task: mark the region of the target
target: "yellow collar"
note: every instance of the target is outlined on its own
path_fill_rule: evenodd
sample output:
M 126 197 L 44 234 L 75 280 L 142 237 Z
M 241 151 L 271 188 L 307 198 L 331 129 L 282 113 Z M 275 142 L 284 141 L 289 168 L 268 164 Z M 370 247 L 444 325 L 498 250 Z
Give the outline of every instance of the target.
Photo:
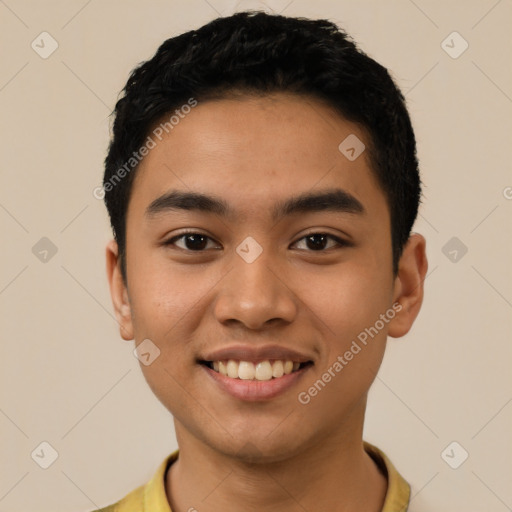
M 165 485 L 165 477 L 168 467 L 178 459 L 179 450 L 176 450 L 165 458 L 152 478 L 147 484 L 139 487 L 113 505 L 102 509 L 97 512 L 172 512 L 166 496 Z M 364 448 L 387 478 L 388 486 L 383 507 L 381 512 L 407 512 L 410 496 L 410 486 L 398 472 L 385 454 L 375 446 L 364 441 Z

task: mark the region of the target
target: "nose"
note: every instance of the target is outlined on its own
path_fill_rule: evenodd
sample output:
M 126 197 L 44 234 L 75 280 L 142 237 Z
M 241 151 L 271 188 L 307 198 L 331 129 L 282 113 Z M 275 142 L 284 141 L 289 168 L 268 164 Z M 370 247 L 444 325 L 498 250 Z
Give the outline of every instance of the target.
M 286 324 L 293 321 L 297 313 L 298 301 L 284 275 L 271 265 L 270 259 L 264 251 L 256 260 L 249 263 L 235 253 L 233 260 L 233 267 L 219 284 L 220 288 L 214 304 L 214 313 L 218 321 L 224 324 L 241 324 L 250 329 L 260 330 L 280 321 Z

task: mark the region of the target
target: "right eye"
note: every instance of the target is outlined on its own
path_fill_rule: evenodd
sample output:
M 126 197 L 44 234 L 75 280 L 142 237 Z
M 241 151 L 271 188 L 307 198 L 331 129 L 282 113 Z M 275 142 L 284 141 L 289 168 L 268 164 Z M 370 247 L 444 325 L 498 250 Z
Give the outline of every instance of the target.
M 197 252 L 201 252 L 208 248 L 207 246 L 209 241 L 213 242 L 213 239 L 208 236 L 204 234 L 192 231 L 188 231 L 173 237 L 163 244 L 169 246 L 175 246 L 186 251 Z M 182 242 L 182 246 L 177 243 L 178 241 Z

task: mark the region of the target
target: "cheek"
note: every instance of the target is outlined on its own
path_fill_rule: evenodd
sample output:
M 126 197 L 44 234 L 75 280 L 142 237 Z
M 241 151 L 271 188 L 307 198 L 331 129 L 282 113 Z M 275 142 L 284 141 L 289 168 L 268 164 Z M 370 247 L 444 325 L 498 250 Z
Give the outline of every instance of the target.
M 168 408 L 171 403 L 174 411 L 187 410 L 189 406 L 184 388 L 194 396 L 200 396 L 194 385 L 195 380 L 191 372 L 197 372 L 194 362 L 194 354 L 192 350 L 200 323 L 203 305 L 202 299 L 207 301 L 207 295 L 216 282 L 211 276 L 198 270 L 173 267 L 167 262 L 157 264 L 154 260 L 144 266 L 139 266 L 134 273 L 130 288 L 130 295 L 135 338 L 139 344 L 143 339 L 150 339 L 159 349 L 159 355 L 148 367 L 141 362 L 140 366 L 146 381 L 159 400 Z
M 133 270 L 129 278 L 129 289 L 134 327 L 137 340 L 141 336 L 162 339 L 167 335 L 171 335 L 170 329 L 179 329 L 181 324 L 187 321 L 187 317 L 194 314 L 194 310 L 201 307 L 201 302 L 215 283 L 214 277 L 195 266 L 186 266 L 172 265 L 163 257 L 153 258 L 149 257 L 144 259 L 138 257 L 138 261 L 133 260 Z
M 301 298 L 309 311 L 324 323 L 324 329 L 329 336 L 341 342 L 349 337 L 355 336 L 363 329 L 373 324 L 389 306 L 389 299 L 391 291 L 391 281 L 388 275 L 380 272 L 377 267 L 370 265 L 362 258 L 357 261 L 350 262 L 328 271 L 324 270 L 308 277 L 307 281 L 311 283 L 307 287 L 303 286 L 301 292 Z
M 308 306 L 315 307 L 313 316 L 315 323 L 319 319 L 317 331 L 321 329 L 325 350 L 314 371 L 304 382 L 297 399 L 309 412 L 304 421 L 309 422 L 311 417 L 321 417 L 328 409 L 331 425 L 346 419 L 347 412 L 362 402 L 376 375 L 382 361 L 386 345 L 387 325 L 380 320 L 380 315 L 385 313 L 389 307 L 387 299 L 389 292 L 384 286 L 375 285 L 376 277 L 366 274 L 362 275 L 355 272 L 347 273 L 345 276 L 330 280 L 323 294 L 319 291 L 309 297 Z
M 303 293 L 307 307 L 315 313 L 310 316 L 317 325 L 317 331 L 322 333 L 325 351 L 312 376 L 304 383 L 305 400 L 311 400 L 312 409 L 318 407 L 319 414 L 324 408 L 331 408 L 333 403 L 339 404 L 336 411 L 343 411 L 357 403 L 365 394 L 373 381 L 382 361 L 385 349 L 388 324 L 380 320 L 380 315 L 386 313 L 390 307 L 389 301 L 391 280 L 387 273 L 380 272 L 378 267 L 361 258 L 358 262 L 348 264 L 331 275 L 316 280 L 319 286 L 312 287 L 309 294 Z

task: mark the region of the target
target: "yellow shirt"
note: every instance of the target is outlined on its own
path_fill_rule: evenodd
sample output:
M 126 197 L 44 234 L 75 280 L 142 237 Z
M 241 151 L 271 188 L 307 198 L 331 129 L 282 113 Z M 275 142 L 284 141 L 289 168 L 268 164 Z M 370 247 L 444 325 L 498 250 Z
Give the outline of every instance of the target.
M 178 457 L 178 449 L 165 458 L 154 475 L 148 483 L 137 488 L 115 504 L 101 509 L 96 512 L 172 512 L 166 496 L 165 487 L 165 477 L 167 469 Z M 381 512 L 407 512 L 410 496 L 410 486 L 397 471 L 384 453 L 370 443 L 364 442 L 364 446 L 366 451 L 376 463 L 382 472 L 387 476 L 388 486 L 384 504 Z

